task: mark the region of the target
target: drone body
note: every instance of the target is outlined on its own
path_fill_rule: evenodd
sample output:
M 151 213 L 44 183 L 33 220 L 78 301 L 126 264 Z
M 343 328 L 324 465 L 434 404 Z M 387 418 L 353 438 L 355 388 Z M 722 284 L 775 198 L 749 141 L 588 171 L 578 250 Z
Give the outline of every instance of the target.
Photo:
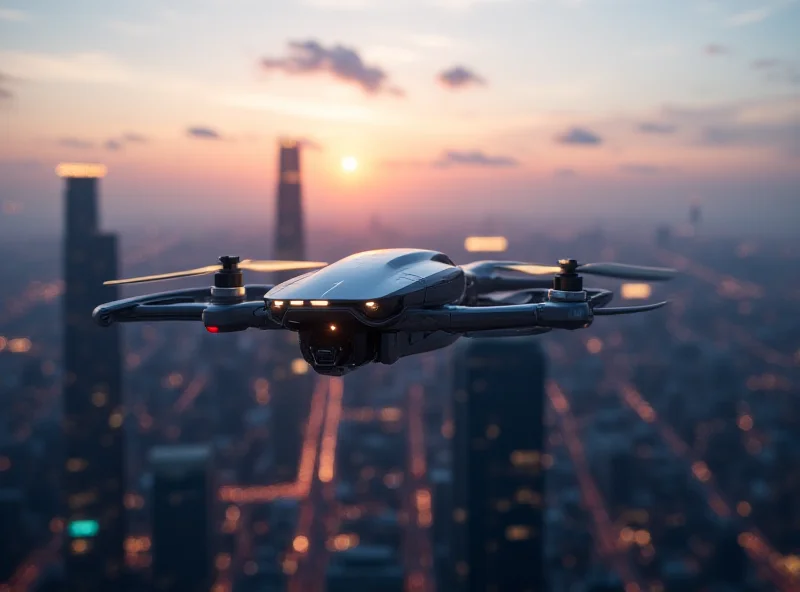
M 636 307 L 604 308 L 614 295 L 606 290 L 584 289 L 578 270 L 595 275 L 653 280 L 669 279 L 675 273 L 671 270 L 610 264 L 579 265 L 573 260 L 562 260 L 557 268 L 511 262 L 485 261 L 457 267 L 446 255 L 435 251 L 414 249 L 387 249 L 358 253 L 330 265 L 311 262 L 240 262 L 238 257 L 220 257 L 220 265 L 189 271 L 106 283 L 132 283 L 215 273 L 215 281 L 212 287 L 165 292 L 98 305 L 92 316 L 104 327 L 116 322 L 167 320 L 200 320 L 212 334 L 250 329 L 297 331 L 301 352 L 308 363 L 320 374 L 342 375 L 373 361 L 391 365 L 400 358 L 445 347 L 461 337 L 490 337 L 540 334 L 556 328 L 571 330 L 588 327 L 596 315 L 641 312 L 663 306 L 664 302 Z M 244 284 L 242 270 L 270 271 L 322 267 L 273 286 Z M 554 275 L 552 281 L 530 276 Z

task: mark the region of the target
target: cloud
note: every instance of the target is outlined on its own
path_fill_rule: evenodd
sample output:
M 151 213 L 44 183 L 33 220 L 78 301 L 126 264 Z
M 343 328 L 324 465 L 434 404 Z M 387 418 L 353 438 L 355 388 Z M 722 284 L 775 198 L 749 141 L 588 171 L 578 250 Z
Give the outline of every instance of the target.
M 0 21 L 17 22 L 21 22 L 29 20 L 30 16 L 28 13 L 20 10 L 4 8 L 0 8 Z
M 752 69 L 764 72 L 766 79 L 773 82 L 786 83 L 793 85 L 800 84 L 800 65 L 784 60 L 776 59 L 760 59 L 752 62 Z
M 207 127 L 199 126 L 195 126 L 187 129 L 187 135 L 191 137 L 200 139 L 219 140 L 223 137 L 215 130 Z
M 603 142 L 602 138 L 593 132 L 587 129 L 578 127 L 574 127 L 559 135 L 555 139 L 555 141 L 562 144 L 577 145 L 598 145 Z
M 122 135 L 122 140 L 127 143 L 146 143 L 149 141 L 147 137 L 133 132 L 129 132 Z
M 733 147 L 766 148 L 775 149 L 792 157 L 800 157 L 800 121 L 786 122 L 761 122 L 735 123 L 712 125 L 703 128 L 700 135 L 700 143 L 705 146 L 722 148 Z
M 471 85 L 485 85 L 486 81 L 472 71 L 462 66 L 456 66 L 440 73 L 438 77 L 439 82 L 446 87 L 453 89 L 460 88 Z
M 676 125 L 667 123 L 649 122 L 643 122 L 638 125 L 638 129 L 641 133 L 654 134 L 658 134 L 662 135 L 675 133 L 678 129 Z
M 759 59 L 752 62 L 752 68 L 758 70 L 771 69 L 781 64 L 781 60 L 769 58 L 765 59 Z
M 664 171 L 664 168 L 656 165 L 641 163 L 622 163 L 618 168 L 621 172 L 642 175 L 653 175 Z
M 707 55 L 714 56 L 721 55 L 725 55 L 730 53 L 730 49 L 727 47 L 720 44 L 712 43 L 705 46 L 704 51 Z
M 5 84 L 11 81 L 10 78 L 1 72 L 0 73 L 0 101 L 12 99 L 14 95 L 13 92 L 6 87 Z
M 289 56 L 281 58 L 263 58 L 260 65 L 266 70 L 276 70 L 291 75 L 308 75 L 320 73 L 326 73 L 340 81 L 358 86 L 367 94 L 385 93 L 400 96 L 404 94 L 402 90 L 388 83 L 388 75 L 381 68 L 365 65 L 359 54 L 353 49 L 338 44 L 327 48 L 314 40 L 289 42 Z
M 764 20 L 770 16 L 773 12 L 771 8 L 766 6 L 734 14 L 727 19 L 725 24 L 730 27 L 738 27 L 756 23 Z
M 433 166 L 437 168 L 444 168 L 452 166 L 493 167 L 515 167 L 519 165 L 518 161 L 510 157 L 502 156 L 491 156 L 487 155 L 481 151 L 455 151 L 451 150 L 444 153 L 442 157 L 433 163 Z
M 108 139 L 104 144 L 105 149 L 112 151 L 118 151 L 122 149 L 123 145 L 119 140 L 113 139 Z
M 58 140 L 58 145 L 65 148 L 85 150 L 86 149 L 90 149 L 94 147 L 94 143 L 91 141 L 85 139 L 73 137 L 66 137 Z

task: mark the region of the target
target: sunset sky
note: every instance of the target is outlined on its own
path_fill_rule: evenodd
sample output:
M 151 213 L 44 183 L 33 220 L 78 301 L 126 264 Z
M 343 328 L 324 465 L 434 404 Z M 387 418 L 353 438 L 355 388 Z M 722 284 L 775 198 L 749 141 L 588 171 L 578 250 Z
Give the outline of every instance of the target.
M 454 211 L 466 218 L 491 213 L 539 218 L 579 210 L 589 219 L 619 214 L 634 219 L 677 218 L 693 200 L 720 212 L 715 219 L 741 226 L 754 218 L 775 229 L 800 216 L 800 4 L 797 0 L 321 0 L 72 0 L 0 0 L 0 203 L 0 230 L 12 219 L 51 225 L 60 215 L 60 184 L 53 171 L 59 161 L 103 162 L 110 169 L 102 188 L 106 227 L 154 217 L 170 219 L 188 211 L 198 223 L 220 215 L 252 221 L 255 207 L 271 220 L 278 136 L 304 138 L 303 171 L 310 223 L 345 216 L 364 219 L 373 213 L 407 220 Z M 356 170 L 343 170 L 343 158 L 356 158 Z

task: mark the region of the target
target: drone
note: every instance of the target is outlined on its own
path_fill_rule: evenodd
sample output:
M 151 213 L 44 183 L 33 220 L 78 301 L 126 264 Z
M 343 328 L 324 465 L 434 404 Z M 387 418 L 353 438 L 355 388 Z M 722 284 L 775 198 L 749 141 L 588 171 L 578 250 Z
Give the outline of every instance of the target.
M 264 261 L 242 260 L 237 256 L 220 256 L 218 264 L 181 272 L 109 281 L 105 285 L 138 283 L 214 274 L 213 286 L 174 290 L 123 299 L 100 305 L 93 312 L 93 319 L 104 328 L 118 322 L 199 321 L 213 334 L 251 330 L 288 330 L 298 333 L 301 354 L 319 375 L 341 376 L 370 363 L 393 364 L 402 358 L 447 347 L 460 338 L 507 337 L 543 334 L 554 329 L 573 330 L 590 327 L 595 316 L 628 314 L 650 311 L 664 306 L 667 302 L 612 308 L 607 306 L 614 296 L 610 290 L 584 288 L 582 274 L 643 281 L 667 281 L 677 274 L 673 269 L 606 263 L 579 264 L 575 259 L 561 259 L 556 267 L 509 261 L 477 261 L 460 267 L 442 252 L 417 249 L 383 249 L 357 253 L 331 264 L 309 261 Z M 276 285 L 244 284 L 244 270 L 260 272 L 306 271 Z

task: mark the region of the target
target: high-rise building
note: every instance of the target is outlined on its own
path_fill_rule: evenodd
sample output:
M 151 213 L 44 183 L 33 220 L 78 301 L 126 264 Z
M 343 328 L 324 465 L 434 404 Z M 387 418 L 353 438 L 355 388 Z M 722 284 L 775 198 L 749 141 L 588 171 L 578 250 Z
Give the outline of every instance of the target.
M 125 535 L 124 488 L 123 404 L 121 382 L 122 366 L 119 329 L 112 327 L 103 330 L 94 323 L 90 314 L 98 304 L 119 298 L 116 286 L 103 286 L 103 281 L 117 277 L 117 236 L 99 233 L 98 184 L 106 169 L 100 165 L 61 164 L 56 172 L 66 180 L 63 261 L 65 288 L 63 303 L 63 343 L 64 367 L 63 390 L 63 466 L 61 487 L 67 536 L 65 540 L 65 573 L 68 590 L 76 592 L 101 592 L 124 589 L 124 539 Z
M 150 463 L 153 473 L 153 482 L 151 498 L 152 520 L 153 590 L 160 592 L 208 592 L 212 585 L 213 562 L 212 521 L 213 486 L 211 465 L 212 459 L 210 447 L 205 445 L 172 445 L 153 448 L 150 452 Z
M 302 190 L 300 172 L 300 147 L 297 141 L 282 138 L 280 142 L 279 161 L 279 175 L 277 193 L 276 225 L 274 250 L 276 259 L 301 260 L 305 258 L 305 244 L 304 221 L 302 201 Z M 277 281 L 283 281 L 293 276 L 284 274 L 276 274 Z
M 462 592 L 513 590 L 519 592 L 540 592 L 545 591 L 543 519 L 544 477 L 542 463 L 544 440 L 544 410 L 546 359 L 534 337 L 468 340 L 457 344 L 454 382 L 453 493 L 453 515 L 451 547 L 453 571 L 452 590 Z
M 18 568 L 30 550 L 31 544 L 30 533 L 25 529 L 24 516 L 25 505 L 22 488 L 0 488 L 0 582 L 7 582 Z
M 274 365 L 270 389 L 271 423 L 271 437 L 274 445 L 272 482 L 289 482 L 296 478 L 302 445 L 303 431 L 308 418 L 313 387 L 313 378 L 308 371 L 308 367 L 299 356 L 297 334 L 290 332 L 276 332 L 272 341 Z M 285 139 L 280 141 L 279 171 L 274 252 L 275 259 L 305 260 L 305 241 L 300 170 L 300 147 L 297 141 Z M 275 274 L 274 280 L 277 284 L 293 277 L 296 273 L 284 272 Z

